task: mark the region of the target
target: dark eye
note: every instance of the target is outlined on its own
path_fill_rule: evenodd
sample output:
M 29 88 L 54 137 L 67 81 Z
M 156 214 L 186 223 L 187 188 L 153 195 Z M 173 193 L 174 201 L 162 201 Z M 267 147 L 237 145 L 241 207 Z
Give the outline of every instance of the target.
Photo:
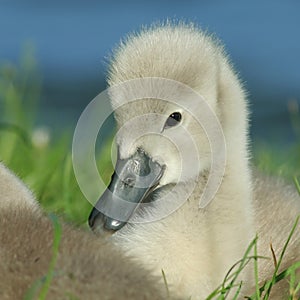
M 177 112 L 175 112 L 171 114 L 168 118 L 166 122 L 164 127 L 166 128 L 175 126 L 179 124 L 182 118 L 182 117 L 181 113 Z

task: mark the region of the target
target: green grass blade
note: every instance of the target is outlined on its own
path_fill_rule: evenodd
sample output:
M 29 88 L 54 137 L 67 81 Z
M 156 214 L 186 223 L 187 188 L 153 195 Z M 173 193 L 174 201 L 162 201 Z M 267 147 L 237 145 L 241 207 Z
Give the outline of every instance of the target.
M 170 298 L 170 294 L 168 285 L 165 273 L 163 269 L 161 270 L 164 282 L 165 287 L 166 287 L 167 296 L 168 300 Z
M 294 293 L 297 294 L 300 290 L 300 280 L 299 282 L 296 287 L 295 286 Z
M 31 147 L 32 147 L 31 141 L 29 136 L 26 131 L 19 126 L 18 125 L 5 122 L 0 122 L 0 130 L 7 131 L 9 131 L 16 134 L 24 143 L 26 146 Z
M 258 269 L 258 263 L 257 259 L 258 261 L 257 248 L 257 241 L 254 245 L 254 275 L 255 281 L 256 297 L 257 299 L 260 299 L 261 294 L 260 296 L 259 286 Z M 256 234 L 256 242 L 258 238 Z
M 205 300 L 213 300 L 216 296 L 218 300 L 226 299 L 229 295 L 229 291 L 233 288 L 238 287 L 236 293 L 240 293 L 240 288 L 241 283 L 236 284 L 239 275 L 242 271 L 252 259 L 256 258 L 257 259 L 268 259 L 268 258 L 260 256 L 249 256 L 249 254 L 257 242 L 257 237 L 255 237 L 251 242 L 245 252 L 243 258 L 234 264 L 227 273 L 224 279 L 222 284 L 218 287 L 210 294 L 208 296 Z M 237 268 L 237 270 L 233 272 L 232 271 Z
M 239 297 L 243 282 L 240 282 L 240 283 L 235 294 L 233 298 L 233 300 L 237 300 Z
M 263 299 L 265 300 L 269 299 L 270 293 L 272 288 L 277 281 L 278 283 L 277 273 L 281 264 L 287 248 L 290 241 L 295 231 L 299 221 L 299 216 L 298 215 L 286 242 L 285 243 L 283 249 L 281 253 L 276 267 L 275 268 L 272 278 L 267 284 L 265 287 L 266 288 L 266 292 Z
M 29 288 L 25 294 L 24 298 L 22 299 L 25 300 L 31 300 L 35 298 L 35 294 L 36 296 L 38 289 L 39 291 L 44 281 L 44 278 L 43 278 L 41 279 L 40 279 L 34 282 L 30 288 Z
M 300 196 L 300 184 L 296 176 L 294 176 L 294 182 L 296 186 L 296 188 Z
M 58 219 L 55 215 L 51 214 L 49 216 L 53 224 L 54 231 L 53 250 L 53 254 L 45 280 L 44 284 L 41 288 L 40 293 L 38 298 L 39 300 L 43 300 L 45 299 L 49 289 L 52 279 L 54 275 L 54 270 L 56 263 L 58 255 L 58 252 L 62 234 L 62 229 Z

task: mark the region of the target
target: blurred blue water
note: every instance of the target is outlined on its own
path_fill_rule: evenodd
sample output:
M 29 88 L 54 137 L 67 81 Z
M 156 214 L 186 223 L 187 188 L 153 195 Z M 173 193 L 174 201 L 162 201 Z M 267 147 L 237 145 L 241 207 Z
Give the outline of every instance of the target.
M 276 1 L 272 0 L 232 1 L 122 1 L 53 1 L 49 2 L 29 1 L 0 0 L 0 61 L 10 60 L 17 61 L 24 43 L 30 41 L 35 45 L 37 58 L 44 80 L 43 102 L 39 122 L 47 124 L 55 129 L 65 126 L 74 127 L 82 109 L 92 98 L 104 88 L 105 60 L 111 49 L 128 32 L 139 29 L 141 25 L 169 18 L 186 19 L 197 23 L 222 39 L 249 92 L 253 114 L 253 123 L 252 132 L 255 137 L 270 140 L 276 135 L 279 144 L 294 140 L 287 110 L 287 102 L 292 98 L 300 100 L 300 1 Z

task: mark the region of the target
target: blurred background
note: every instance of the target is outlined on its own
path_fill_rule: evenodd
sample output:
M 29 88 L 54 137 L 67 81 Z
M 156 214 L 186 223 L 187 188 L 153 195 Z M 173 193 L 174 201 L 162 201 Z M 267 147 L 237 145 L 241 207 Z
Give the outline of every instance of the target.
M 67 127 L 74 128 L 79 115 L 89 101 L 105 88 L 106 58 L 114 46 L 128 33 L 137 30 L 143 25 L 168 18 L 184 19 L 195 22 L 207 30 L 216 34 L 224 43 L 249 93 L 252 113 L 252 138 L 274 143 L 278 146 L 284 146 L 294 141 L 295 133 L 291 125 L 290 110 L 296 109 L 300 99 L 300 1 L 261 1 L 257 0 L 247 1 L 115 1 L 51 1 L 43 2 L 31 0 L 27 1 L 0 0 L 0 64 L 7 62 L 17 63 L 25 51 L 34 51 L 34 57 L 37 63 L 42 86 L 38 110 L 38 124 L 49 126 L 54 132 Z
M 168 19 L 182 19 L 196 23 L 209 32 L 213 33 L 222 40 L 249 94 L 251 114 L 251 135 L 254 152 L 254 163 L 262 169 L 291 178 L 300 173 L 300 120 L 299 116 L 300 92 L 300 1 L 294 0 L 280 1 L 270 0 L 184 1 L 171 0 L 133 1 L 72 1 L 62 0 L 44 1 L 30 0 L 26 1 L 0 0 L 0 159 L 19 172 L 22 177 L 35 191 L 38 197 L 49 209 L 62 211 L 69 217 L 79 222 L 85 220 L 90 207 L 79 205 L 68 205 L 77 198 L 82 198 L 73 175 L 70 146 L 73 132 L 80 114 L 89 102 L 105 88 L 105 79 L 107 58 L 115 45 L 128 33 L 139 30 L 141 26 Z M 111 164 L 107 162 L 110 154 L 109 147 L 99 154 L 106 177 L 110 178 Z M 111 135 L 108 129 L 107 136 Z

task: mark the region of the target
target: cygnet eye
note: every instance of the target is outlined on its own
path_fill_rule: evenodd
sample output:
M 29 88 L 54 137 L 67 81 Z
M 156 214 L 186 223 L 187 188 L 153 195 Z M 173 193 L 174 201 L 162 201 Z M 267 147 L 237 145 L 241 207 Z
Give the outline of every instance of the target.
M 168 118 L 165 124 L 164 128 L 174 127 L 175 126 L 179 124 L 182 118 L 182 116 L 180 112 L 173 112 Z

